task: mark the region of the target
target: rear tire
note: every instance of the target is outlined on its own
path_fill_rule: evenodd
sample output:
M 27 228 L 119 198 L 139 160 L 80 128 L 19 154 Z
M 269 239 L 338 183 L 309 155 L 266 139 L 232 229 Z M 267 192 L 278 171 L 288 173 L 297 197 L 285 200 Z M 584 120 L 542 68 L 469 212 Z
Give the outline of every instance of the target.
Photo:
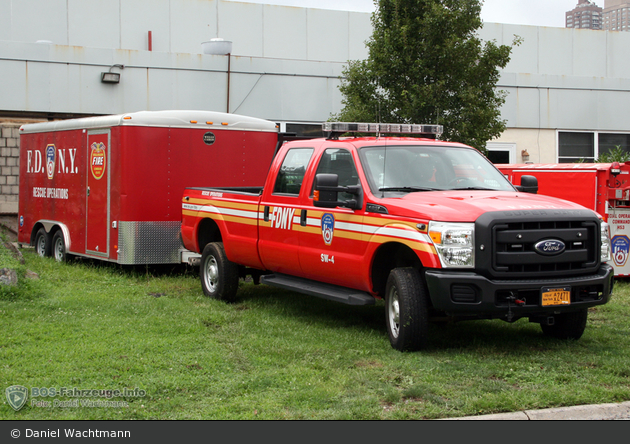
M 222 242 L 216 242 L 207 244 L 203 250 L 200 267 L 200 278 L 203 291 L 205 295 L 212 298 L 229 302 L 233 302 L 236 298 L 236 294 L 238 289 L 239 275 L 239 269 L 238 265 L 228 260 Z
M 554 325 L 547 325 L 541 324 L 542 331 L 545 335 L 559 339 L 580 339 L 584 332 L 586 326 L 588 314 L 588 309 L 583 309 L 579 311 L 564 313 L 554 316 Z
M 51 240 L 49 235 L 44 228 L 40 228 L 37 232 L 35 238 L 35 249 L 37 253 L 40 257 L 50 257 L 52 253 Z
M 428 299 L 426 287 L 418 271 L 412 268 L 396 268 L 391 271 L 386 286 L 385 311 L 387 329 L 392 347 L 400 351 L 414 351 L 426 348 L 428 341 Z
M 58 230 L 53 236 L 52 245 L 52 255 L 57 262 L 65 262 L 69 259 L 66 251 L 65 242 L 64 236 L 62 231 Z

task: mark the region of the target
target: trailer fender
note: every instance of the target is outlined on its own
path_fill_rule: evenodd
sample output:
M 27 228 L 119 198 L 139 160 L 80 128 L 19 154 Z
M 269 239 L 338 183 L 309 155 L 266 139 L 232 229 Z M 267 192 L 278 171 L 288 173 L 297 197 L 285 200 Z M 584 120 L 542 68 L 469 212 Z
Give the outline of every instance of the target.
M 43 227 L 47 233 L 51 234 L 57 229 L 61 230 L 63 234 L 65 249 L 68 253 L 69 250 L 70 252 L 71 242 L 70 232 L 66 224 L 57 221 L 49 220 L 39 220 L 34 225 L 33 231 L 31 234 L 31 245 L 33 245 L 35 236 L 40 227 Z

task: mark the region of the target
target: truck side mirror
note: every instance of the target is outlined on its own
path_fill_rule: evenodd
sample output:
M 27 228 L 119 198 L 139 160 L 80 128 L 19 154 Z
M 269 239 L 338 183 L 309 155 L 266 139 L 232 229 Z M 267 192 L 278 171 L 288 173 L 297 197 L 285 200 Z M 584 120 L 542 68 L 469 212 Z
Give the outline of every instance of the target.
M 521 176 L 521 185 L 516 187 L 519 191 L 528 193 L 537 194 L 538 190 L 538 182 L 536 176 L 526 175 Z
M 314 187 L 313 203 L 315 207 L 334 208 L 340 206 L 358 210 L 361 206 L 360 197 L 363 189 L 359 186 L 350 186 L 348 187 L 338 186 L 338 174 L 320 173 L 315 176 Z M 341 192 L 350 193 L 358 196 L 359 198 L 345 201 L 338 201 L 338 195 Z

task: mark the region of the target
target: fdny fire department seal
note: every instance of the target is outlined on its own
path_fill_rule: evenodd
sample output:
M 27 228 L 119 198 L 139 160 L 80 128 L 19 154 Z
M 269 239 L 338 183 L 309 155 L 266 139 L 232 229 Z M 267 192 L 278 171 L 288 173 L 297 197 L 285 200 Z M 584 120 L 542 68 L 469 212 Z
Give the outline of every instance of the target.
M 616 266 L 620 267 L 625 265 L 627 261 L 630 250 L 630 240 L 627 236 L 623 235 L 616 235 L 612 238 L 611 243 L 613 255 L 613 259 Z
M 46 148 L 46 170 L 48 179 L 52 179 L 54 175 L 56 160 L 56 152 L 54 144 L 49 144 Z
M 97 180 L 100 180 L 104 176 L 106 165 L 106 158 L 105 147 L 104 143 L 100 142 L 95 142 L 91 144 L 90 162 L 90 166 L 93 177 Z
M 322 216 L 321 222 L 322 230 L 322 234 L 324 241 L 326 245 L 331 245 L 333 237 L 334 231 L 334 224 L 335 220 L 333 214 L 327 213 Z

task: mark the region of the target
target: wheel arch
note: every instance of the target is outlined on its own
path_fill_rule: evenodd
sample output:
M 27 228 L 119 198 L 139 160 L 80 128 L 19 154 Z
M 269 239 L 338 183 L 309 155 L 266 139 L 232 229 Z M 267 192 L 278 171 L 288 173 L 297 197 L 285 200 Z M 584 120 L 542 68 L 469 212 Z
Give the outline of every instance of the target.
M 215 242 L 222 242 L 222 236 L 221 231 L 217 223 L 213 219 L 209 218 L 205 218 L 201 220 L 197 227 L 196 235 L 199 252 L 203 252 L 205 246 L 210 243 Z
M 71 244 L 71 240 L 70 231 L 66 224 L 58 221 L 46 220 L 40 220 L 35 223 L 31 232 L 30 241 L 30 245 L 33 246 L 35 245 L 35 241 L 36 235 L 40 228 L 44 228 L 51 241 L 54 235 L 57 231 L 61 230 L 63 234 L 64 242 L 66 251 L 70 251 Z
M 423 264 L 415 251 L 407 245 L 397 242 L 388 242 L 379 246 L 374 254 L 371 267 L 372 290 L 382 297 L 385 295 L 385 289 L 390 272 L 395 268 L 410 267 L 420 270 L 423 268 Z

